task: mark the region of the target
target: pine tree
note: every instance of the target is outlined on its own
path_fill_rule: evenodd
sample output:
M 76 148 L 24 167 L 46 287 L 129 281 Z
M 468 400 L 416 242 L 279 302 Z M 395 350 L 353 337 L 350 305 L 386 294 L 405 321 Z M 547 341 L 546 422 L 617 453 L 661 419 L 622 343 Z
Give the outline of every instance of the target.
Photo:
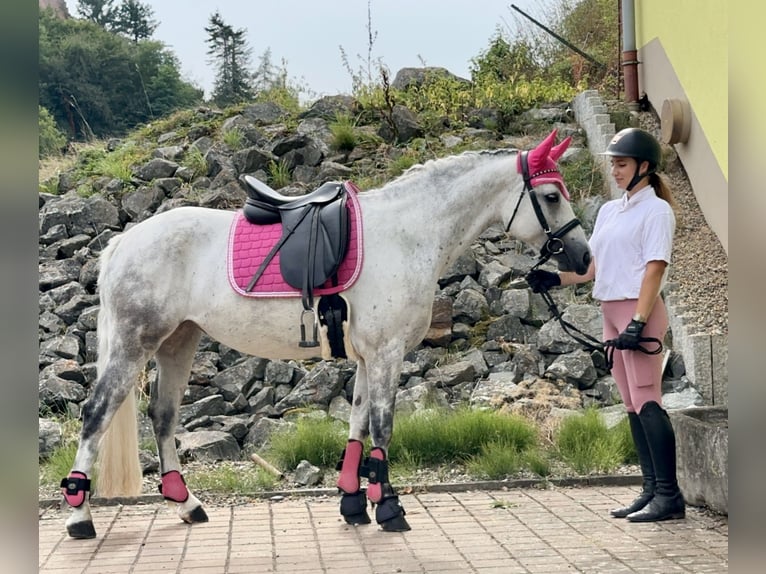
M 224 22 L 219 12 L 215 12 L 209 19 L 209 25 L 204 29 L 208 34 L 207 42 L 209 46 L 208 53 L 212 61 L 218 68 L 216 76 L 212 98 L 218 105 L 229 105 L 250 100 L 255 96 L 252 84 L 252 74 L 249 70 L 251 50 L 245 37 L 246 29 L 240 29 L 236 30 Z
M 117 10 L 114 5 L 115 0 L 78 0 L 77 5 L 77 11 L 80 16 L 87 20 L 94 22 L 107 30 L 113 21 L 115 13 Z
M 142 3 L 137 0 L 124 0 L 119 7 L 114 13 L 112 21 L 109 26 L 111 30 L 125 35 L 129 37 L 136 43 L 142 39 L 147 39 L 151 37 L 158 25 L 158 24 L 153 18 L 154 13 L 152 8 L 147 4 Z

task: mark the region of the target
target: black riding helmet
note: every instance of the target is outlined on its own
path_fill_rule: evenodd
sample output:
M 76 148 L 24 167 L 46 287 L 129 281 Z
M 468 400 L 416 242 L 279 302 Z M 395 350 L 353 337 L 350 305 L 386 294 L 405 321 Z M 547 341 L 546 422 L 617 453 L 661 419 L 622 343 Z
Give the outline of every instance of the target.
M 638 128 L 626 128 L 615 134 L 603 155 L 622 157 L 631 157 L 637 159 L 638 163 L 635 174 L 626 188 L 627 192 L 631 190 L 641 178 L 656 172 L 661 160 L 661 149 L 657 140 L 646 131 Z M 650 170 L 639 176 L 639 166 L 642 161 L 648 161 Z

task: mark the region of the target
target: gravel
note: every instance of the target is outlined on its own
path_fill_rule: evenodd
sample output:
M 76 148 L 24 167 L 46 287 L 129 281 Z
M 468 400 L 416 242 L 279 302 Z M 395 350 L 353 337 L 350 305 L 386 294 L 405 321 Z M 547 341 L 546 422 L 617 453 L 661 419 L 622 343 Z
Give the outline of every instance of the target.
M 666 167 L 662 173 L 670 185 L 677 203 L 676 217 L 677 223 L 672 262 L 667 280 L 673 284 L 673 293 L 678 297 L 680 304 L 676 311 L 685 313 L 687 327 L 693 332 L 707 334 L 728 334 L 728 257 L 715 233 L 710 229 L 698 204 L 687 175 L 672 146 L 663 146 Z M 639 113 L 639 125 L 659 138 L 661 132 L 658 118 L 651 112 Z

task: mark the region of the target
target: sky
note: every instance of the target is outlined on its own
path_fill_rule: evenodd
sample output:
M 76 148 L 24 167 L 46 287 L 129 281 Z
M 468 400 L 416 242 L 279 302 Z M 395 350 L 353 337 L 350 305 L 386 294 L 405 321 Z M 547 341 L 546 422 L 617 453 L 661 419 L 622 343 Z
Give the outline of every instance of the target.
M 236 29 L 245 29 L 248 43 L 252 51 L 251 64 L 255 71 L 263 53 L 270 48 L 272 64 L 281 69 L 283 59 L 289 77 L 293 83 L 308 88 L 315 97 L 351 92 L 352 79 L 342 60 L 340 47 L 345 52 L 352 72 L 366 71 L 369 42 L 368 0 L 216 0 L 209 2 L 193 2 L 189 0 L 141 0 L 152 7 L 158 26 L 152 38 L 162 42 L 180 59 L 183 78 L 204 89 L 207 97 L 212 90 L 216 70 L 208 57 L 205 29 L 213 12 L 219 11 L 225 23 Z M 507 38 L 520 26 L 536 27 L 510 7 L 511 3 L 544 24 L 547 20 L 542 12 L 547 0 L 369 0 L 372 33 L 376 34 L 370 60 L 382 62 L 389 70 L 392 82 L 399 69 L 406 67 L 440 66 L 459 76 L 470 79 L 470 61 L 485 51 L 499 28 Z M 77 17 L 77 0 L 66 0 L 70 15 Z

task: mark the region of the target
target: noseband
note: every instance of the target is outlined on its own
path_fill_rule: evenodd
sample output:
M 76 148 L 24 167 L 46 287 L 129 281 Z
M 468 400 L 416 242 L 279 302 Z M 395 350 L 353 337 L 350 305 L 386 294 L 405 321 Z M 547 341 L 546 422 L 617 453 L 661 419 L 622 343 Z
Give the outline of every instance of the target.
M 555 170 L 545 170 L 530 175 L 529 173 L 527 157 L 528 151 L 522 151 L 520 157 L 524 187 L 505 231 L 508 232 L 516 215 L 525 193 L 527 191 L 536 216 L 547 238 L 545 243 L 540 250 L 540 259 L 531 269 L 535 269 L 547 261 L 551 256 L 560 254 L 564 249 L 562 238 L 570 231 L 582 223 L 576 218 L 573 219 L 554 232 L 552 232 L 543 213 L 533 188 L 531 180 L 545 173 L 553 172 Z

